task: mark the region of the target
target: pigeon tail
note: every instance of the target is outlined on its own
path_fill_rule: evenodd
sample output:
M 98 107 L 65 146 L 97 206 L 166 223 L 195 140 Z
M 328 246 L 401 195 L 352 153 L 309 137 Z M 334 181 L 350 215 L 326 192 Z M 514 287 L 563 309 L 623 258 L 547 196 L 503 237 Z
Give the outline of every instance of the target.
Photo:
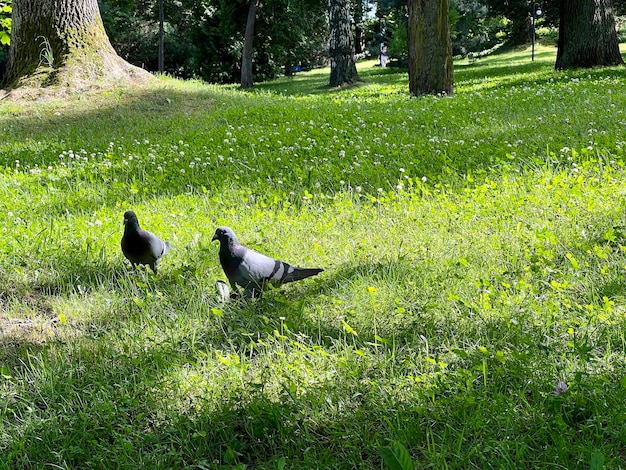
M 324 271 L 323 269 L 319 268 L 300 268 L 294 267 L 292 271 L 285 276 L 282 281 L 284 283 L 292 282 L 304 279 L 318 274 Z

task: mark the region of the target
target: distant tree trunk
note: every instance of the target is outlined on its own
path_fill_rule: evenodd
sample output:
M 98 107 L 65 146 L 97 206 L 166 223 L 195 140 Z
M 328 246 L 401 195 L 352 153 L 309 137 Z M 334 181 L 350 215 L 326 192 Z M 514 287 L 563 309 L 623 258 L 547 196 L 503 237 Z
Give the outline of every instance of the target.
M 331 69 L 329 86 L 336 87 L 345 84 L 351 84 L 358 81 L 358 73 L 357 73 L 352 30 L 350 18 L 350 0 L 328 0 L 328 6 L 330 30 L 330 43 L 329 52 Z
M 364 0 L 354 0 L 354 13 L 353 15 L 355 23 L 354 34 L 354 49 L 356 54 L 360 54 L 364 52 L 365 39 L 364 38 L 365 34 L 364 25 L 365 9 Z
M 149 73 L 126 62 L 117 55 L 110 43 L 102 24 L 97 0 L 13 0 L 11 43 L 8 56 L 5 84 L 12 88 L 26 84 L 36 86 L 60 85 L 72 89 L 80 89 L 94 82 L 112 81 L 117 82 L 150 77 Z
M 578 67 L 585 67 L 619 65 L 624 63 L 620 53 L 615 24 L 615 20 L 611 0 L 560 0 L 560 15 L 558 49 L 555 68 L 560 69 Z
M 408 54 L 409 90 L 412 95 L 433 94 L 444 93 L 449 95 L 453 94 L 453 69 L 451 39 L 448 19 L 449 11 L 449 5 L 448 0 L 408 0 Z
M 291 61 L 287 61 L 285 62 L 284 71 L 284 75 L 288 77 L 293 77 L 294 75 L 294 69 L 293 71 L 294 66 L 291 63 Z
M 164 11 L 163 0 L 158 0 L 159 18 L 159 24 L 158 47 L 158 69 L 159 73 L 164 73 Z
M 518 12 L 516 11 L 512 13 L 510 18 L 508 18 L 511 22 L 510 32 L 507 41 L 507 45 L 511 46 L 515 46 L 527 44 L 531 39 L 531 16 L 530 11 L 526 11 Z
M 256 15 L 259 3 L 259 0 L 250 0 L 249 5 L 245 33 L 242 55 L 241 78 L 241 87 L 245 89 L 253 87 L 253 65 L 252 61 L 253 53 L 253 45 Z

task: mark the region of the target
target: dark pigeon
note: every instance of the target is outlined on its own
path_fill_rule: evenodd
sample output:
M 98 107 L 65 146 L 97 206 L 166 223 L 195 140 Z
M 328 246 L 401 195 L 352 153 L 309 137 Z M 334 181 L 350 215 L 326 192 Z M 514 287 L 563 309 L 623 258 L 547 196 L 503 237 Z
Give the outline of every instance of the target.
M 313 276 L 323 271 L 323 269 L 315 268 L 301 268 L 292 266 L 287 263 L 269 257 L 240 245 L 233 231 L 227 227 L 218 227 L 212 240 L 219 240 L 220 244 L 219 256 L 221 265 L 228 279 L 233 291 L 237 292 L 236 284 L 244 288 L 244 297 L 260 297 L 262 292 L 269 286 L 277 287 L 283 284 L 300 280 Z
M 170 242 L 164 242 L 157 236 L 140 228 L 136 214 L 132 211 L 127 211 L 124 215 L 124 233 L 121 242 L 121 246 L 124 256 L 131 262 L 134 268 L 137 264 L 148 265 L 156 275 L 158 265 L 162 256 L 164 256 L 170 249 Z

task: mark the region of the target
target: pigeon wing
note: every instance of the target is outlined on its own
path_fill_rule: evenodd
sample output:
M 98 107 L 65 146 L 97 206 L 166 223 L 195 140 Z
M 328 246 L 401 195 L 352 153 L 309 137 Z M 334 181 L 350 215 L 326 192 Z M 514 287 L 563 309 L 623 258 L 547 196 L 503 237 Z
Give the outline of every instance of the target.
M 235 281 L 247 291 L 243 294 L 249 294 L 251 289 L 258 290 L 262 290 L 275 273 L 276 267 L 278 261 L 253 250 L 242 247 L 244 250 L 240 259 L 242 261 L 238 264 Z
M 165 242 L 155 235 L 151 233 L 146 232 L 149 236 L 150 255 L 152 256 L 154 261 L 149 265 L 156 274 L 156 267 L 159 263 L 162 257 L 169 251 L 171 246 L 169 242 Z
M 156 272 L 156 267 L 160 260 L 160 258 L 168 252 L 170 248 L 169 242 L 164 242 L 157 236 L 149 232 L 139 229 L 136 234 L 129 234 L 124 236 L 122 240 L 122 249 L 125 256 L 134 264 L 148 264 L 152 270 Z
M 255 286 L 262 289 L 268 284 L 277 287 L 285 283 L 296 281 L 320 273 L 323 269 L 308 269 L 295 267 L 287 263 L 264 255 L 252 250 L 247 250 L 240 265 L 239 269 L 241 277 L 255 284 Z

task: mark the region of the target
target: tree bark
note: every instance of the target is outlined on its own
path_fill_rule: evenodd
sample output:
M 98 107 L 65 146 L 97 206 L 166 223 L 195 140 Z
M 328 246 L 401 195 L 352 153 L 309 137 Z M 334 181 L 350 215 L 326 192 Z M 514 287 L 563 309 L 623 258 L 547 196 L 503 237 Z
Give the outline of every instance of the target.
M 619 45 L 615 28 L 615 20 L 611 0 L 560 0 L 560 18 L 558 47 L 555 68 L 560 69 L 578 67 L 586 67 L 619 65 L 624 63 L 619 50 Z
M 355 23 L 354 32 L 354 46 L 355 54 L 360 54 L 364 52 L 365 44 L 365 34 L 364 25 L 365 9 L 364 0 L 354 0 L 353 7 L 354 13 L 353 15 Z
M 71 89 L 82 88 L 95 82 L 119 81 L 133 79 L 145 79 L 151 75 L 144 70 L 127 63 L 116 54 L 109 41 L 102 24 L 97 0 L 13 0 L 11 43 L 8 56 L 5 84 L 10 87 L 17 87 L 21 85 L 43 86 L 60 85 Z
M 354 48 L 354 43 L 350 17 L 350 0 L 328 0 L 328 6 L 330 30 L 330 37 L 329 52 L 331 69 L 329 86 L 333 87 L 355 83 L 358 79 Z
M 255 26 L 257 9 L 259 4 L 259 0 L 250 0 L 246 24 L 243 48 L 242 53 L 241 80 L 241 87 L 245 89 L 253 87 L 253 43 Z
M 521 14 L 513 15 L 509 18 L 511 22 L 510 34 L 507 40 L 507 45 L 511 46 L 515 46 L 527 44 L 531 39 L 531 27 L 532 27 L 530 10 Z
M 408 54 L 409 90 L 412 95 L 435 94 L 444 93 L 451 96 L 453 92 L 453 69 L 451 40 L 448 17 L 449 13 L 449 0 L 408 0 Z
M 158 46 L 158 72 L 163 74 L 164 70 L 164 9 L 163 0 L 158 0 L 159 20 Z

